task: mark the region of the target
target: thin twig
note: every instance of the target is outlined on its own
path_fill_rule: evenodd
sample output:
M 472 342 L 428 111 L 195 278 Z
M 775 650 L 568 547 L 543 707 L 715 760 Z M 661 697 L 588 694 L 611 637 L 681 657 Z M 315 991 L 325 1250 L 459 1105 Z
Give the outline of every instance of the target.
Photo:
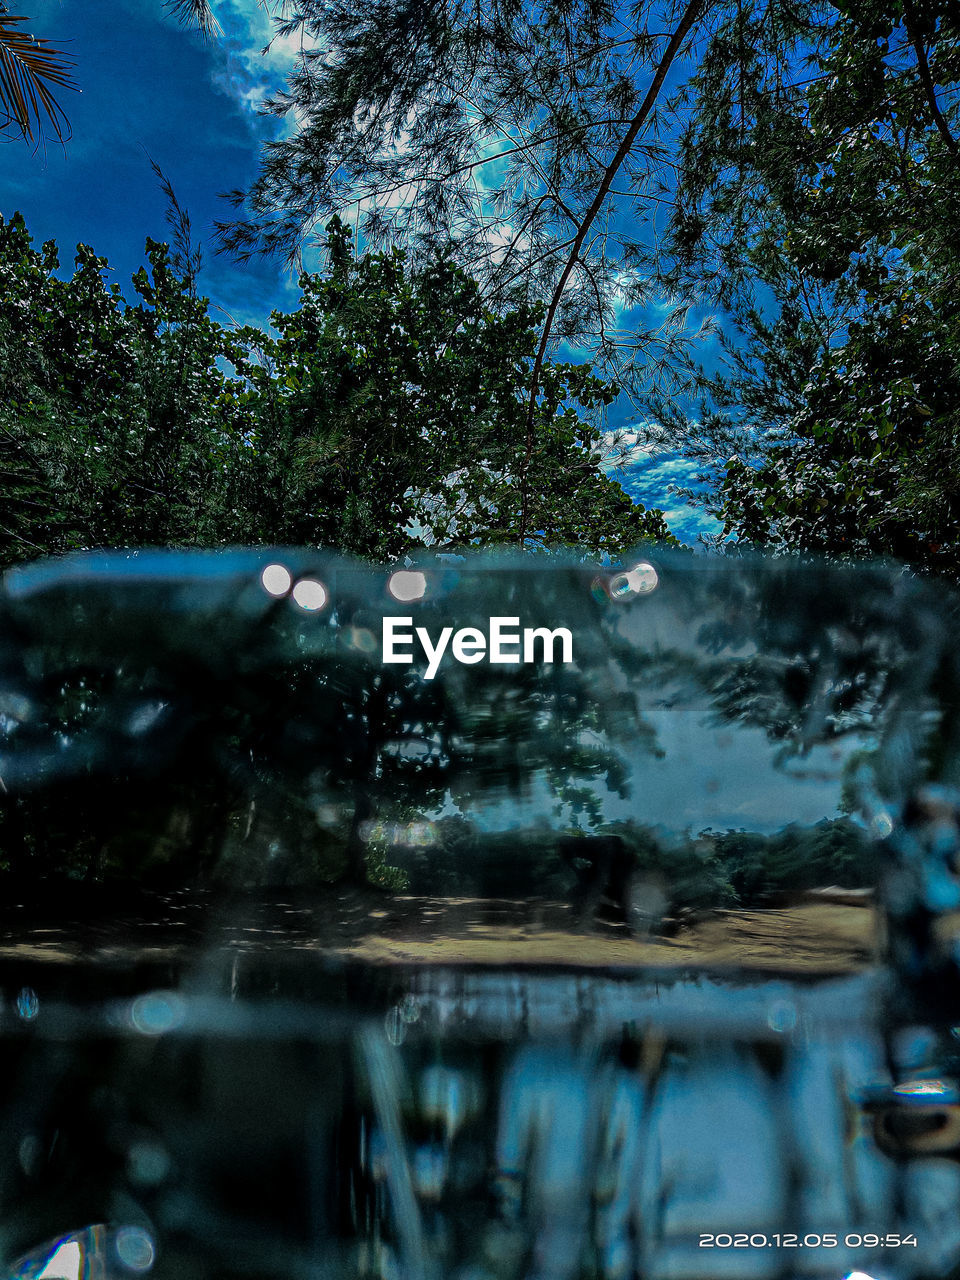
M 555 318 L 568 280 L 575 266 L 591 225 L 602 207 L 616 175 L 629 154 L 656 101 L 670 67 L 687 35 L 703 8 L 704 0 L 690 0 L 658 64 L 652 81 L 641 105 L 600 183 L 593 201 L 585 214 L 552 296 L 532 371 L 526 422 L 526 452 L 520 532 L 521 545 L 526 534 L 527 496 L 525 480 L 533 447 L 533 427 L 540 377 Z

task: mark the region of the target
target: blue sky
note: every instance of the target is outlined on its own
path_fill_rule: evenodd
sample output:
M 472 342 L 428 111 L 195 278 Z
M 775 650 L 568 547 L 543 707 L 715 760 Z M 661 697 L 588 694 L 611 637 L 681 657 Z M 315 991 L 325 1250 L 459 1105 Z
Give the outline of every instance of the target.
M 280 86 L 296 51 L 281 41 L 261 57 L 272 34 L 270 21 L 253 0 L 220 0 L 214 7 L 224 35 L 208 42 L 164 12 L 162 0 L 32 0 L 21 8 L 30 14 L 33 30 L 69 52 L 76 62 L 74 77 L 82 92 L 61 95 L 74 135 L 64 146 L 50 142 L 36 151 L 13 139 L 0 149 L 0 211 L 6 218 L 19 209 L 36 241 L 57 240 L 64 268 L 69 268 L 76 244 L 83 241 L 107 258 L 115 278 L 127 292 L 131 275 L 142 264 L 144 238 L 168 239 L 165 198 L 149 163 L 153 159 L 169 177 L 205 251 L 201 287 L 220 310 L 217 318 L 266 325 L 272 310 L 293 308 L 298 295 L 295 279 L 283 264 L 269 259 L 240 266 L 215 252 L 213 223 L 230 212 L 220 192 L 247 186 L 256 175 L 260 147 L 282 125 L 256 110 L 265 93 Z M 641 456 L 619 478 L 630 493 L 644 503 L 663 507 L 676 534 L 689 541 L 711 524 L 668 491 L 670 482 L 689 483 L 693 468 L 672 454 Z
M 204 292 L 241 322 L 267 323 L 271 309 L 296 303 L 296 282 L 279 262 L 257 262 L 241 268 L 214 252 L 213 223 L 227 208 L 218 193 L 247 184 L 255 177 L 259 148 L 277 124 L 256 114 L 255 105 L 268 85 L 281 85 L 289 57 L 260 58 L 259 51 L 271 34 L 268 20 L 250 0 L 248 18 L 232 2 L 217 6 L 225 37 L 207 43 L 166 15 L 159 0 L 29 0 L 34 32 L 53 40 L 76 59 L 75 79 L 82 92 L 61 95 L 74 135 L 63 148 L 54 142 L 34 153 L 22 143 L 10 142 L 0 150 L 0 210 L 6 216 L 19 208 L 36 240 L 57 239 L 66 266 L 78 241 L 91 244 L 108 262 L 125 291 L 132 273 L 142 264 L 144 237 L 170 238 L 165 222 L 166 203 L 149 161 L 156 161 L 170 179 L 205 249 Z

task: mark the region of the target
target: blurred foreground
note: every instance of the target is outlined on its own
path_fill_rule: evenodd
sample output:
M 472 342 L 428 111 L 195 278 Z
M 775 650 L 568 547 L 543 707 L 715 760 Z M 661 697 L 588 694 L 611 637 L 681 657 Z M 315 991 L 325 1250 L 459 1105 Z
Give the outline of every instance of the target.
M 0 1031 L 0 1261 L 11 1280 L 123 1276 L 453 1278 L 457 1280 L 960 1275 L 960 1107 L 957 1017 L 960 673 L 953 598 L 894 569 L 648 555 L 618 570 L 549 559 L 438 559 L 391 572 L 308 552 L 128 553 L 32 565 L 7 575 L 0 600 L 0 894 Z M 489 633 L 492 617 L 540 633 L 529 662 L 476 657 L 479 641 L 434 664 L 410 642 L 410 662 L 384 663 L 384 617 L 401 633 Z M 572 636 L 569 661 L 546 641 L 562 627 Z

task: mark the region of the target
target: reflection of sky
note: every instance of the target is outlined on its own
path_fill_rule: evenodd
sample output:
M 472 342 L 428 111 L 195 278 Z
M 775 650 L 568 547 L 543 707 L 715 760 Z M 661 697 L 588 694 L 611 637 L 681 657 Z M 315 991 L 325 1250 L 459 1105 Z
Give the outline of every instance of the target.
M 852 741 L 845 747 L 815 746 L 806 757 L 777 763 L 780 744 L 771 743 L 761 728 L 728 725 L 717 730 L 689 711 L 648 712 L 666 756 L 662 761 L 641 755 L 634 765 L 631 797 L 616 816 L 633 816 L 643 821 L 696 832 L 708 827 L 720 830 L 741 828 L 770 833 L 789 823 L 812 824 L 824 818 L 837 817 L 843 761 L 858 744 Z
M 629 761 L 628 796 L 624 799 L 599 784 L 592 784 L 601 802 L 603 822 L 632 818 L 645 825 L 696 834 L 708 828 L 718 831 L 743 829 L 769 835 L 790 824 L 812 825 L 822 819 L 839 817 L 843 765 L 852 752 L 863 746 L 859 739 L 812 747 L 806 756 L 778 759 L 782 744 L 771 742 L 761 729 L 736 725 L 712 726 L 698 709 L 667 709 L 644 712 L 656 732 L 663 759 L 638 750 Z M 521 798 L 493 788 L 475 793 L 468 816 L 490 830 L 522 827 L 555 813 L 556 798 L 541 778 Z

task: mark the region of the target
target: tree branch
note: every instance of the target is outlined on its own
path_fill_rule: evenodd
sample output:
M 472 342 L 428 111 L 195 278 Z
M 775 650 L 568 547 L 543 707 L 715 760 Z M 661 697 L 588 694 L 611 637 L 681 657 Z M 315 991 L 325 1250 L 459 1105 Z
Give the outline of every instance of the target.
M 649 88 L 618 149 L 606 170 L 591 204 L 585 214 L 567 260 L 556 285 L 547 313 L 532 372 L 526 422 L 526 453 L 520 534 L 521 545 L 526 535 L 527 501 L 525 481 L 533 446 L 533 426 L 538 388 L 544 360 L 552 329 L 563 293 L 593 222 L 601 209 L 616 175 L 626 159 L 655 104 L 667 74 L 684 40 L 703 9 L 705 0 L 688 0 L 688 4 L 658 64 Z
M 926 95 L 933 121 L 949 151 L 956 157 L 960 152 L 957 142 L 953 137 L 937 101 L 935 88 L 921 35 L 916 25 L 916 17 L 911 0 L 903 0 L 904 10 L 904 23 L 917 57 L 919 76 Z

